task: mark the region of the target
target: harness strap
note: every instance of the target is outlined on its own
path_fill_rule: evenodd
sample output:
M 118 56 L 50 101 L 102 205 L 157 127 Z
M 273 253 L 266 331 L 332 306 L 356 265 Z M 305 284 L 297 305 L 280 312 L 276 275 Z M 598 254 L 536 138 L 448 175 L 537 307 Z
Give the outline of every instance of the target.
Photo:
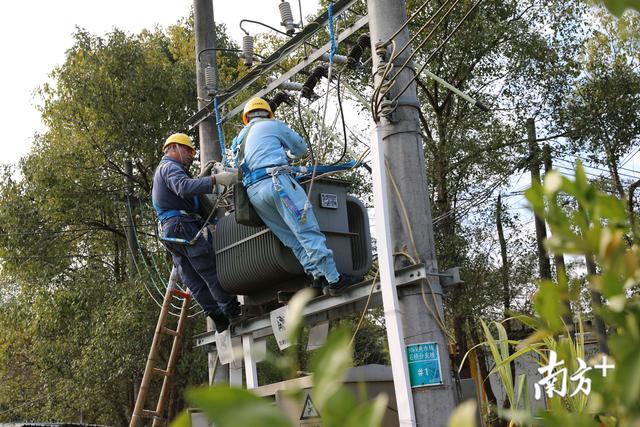
M 314 168 L 316 174 L 321 174 L 335 171 L 352 169 L 355 165 L 357 161 L 353 160 L 339 165 L 319 165 L 307 167 L 308 166 L 294 166 L 284 165 L 270 166 L 256 169 L 252 171 L 245 167 L 243 179 L 243 184 L 247 187 L 265 179 L 281 173 L 287 173 L 300 175 L 295 178 L 299 181 L 305 178 L 314 172 Z
M 161 223 L 171 218 L 178 216 L 192 216 L 199 217 L 199 215 L 195 213 L 191 213 L 184 210 L 162 209 L 156 202 L 152 197 L 152 204 L 156 212 L 158 220 Z M 199 202 L 197 196 L 194 196 L 193 200 L 194 212 L 197 212 L 199 209 Z M 158 167 L 173 161 L 174 160 L 162 159 Z

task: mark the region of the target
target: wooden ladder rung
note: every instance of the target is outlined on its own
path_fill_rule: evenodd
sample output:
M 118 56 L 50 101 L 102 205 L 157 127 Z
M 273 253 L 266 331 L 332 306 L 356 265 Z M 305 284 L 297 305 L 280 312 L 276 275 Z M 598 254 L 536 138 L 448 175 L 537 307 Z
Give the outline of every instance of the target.
M 152 418 L 158 418 L 159 416 L 158 412 L 156 411 L 149 410 L 143 409 L 141 414 L 143 417 Z
M 176 336 L 178 336 L 178 332 L 175 330 L 170 329 L 165 327 L 162 327 L 161 330 L 161 332 L 167 335 Z
M 173 291 L 172 292 L 175 296 L 186 299 L 190 299 L 191 298 L 191 294 L 188 292 L 182 291 L 176 288 L 175 288 L 171 290 Z
M 154 368 L 153 371 L 155 374 L 167 377 L 168 375 L 169 377 L 169 371 L 157 368 Z

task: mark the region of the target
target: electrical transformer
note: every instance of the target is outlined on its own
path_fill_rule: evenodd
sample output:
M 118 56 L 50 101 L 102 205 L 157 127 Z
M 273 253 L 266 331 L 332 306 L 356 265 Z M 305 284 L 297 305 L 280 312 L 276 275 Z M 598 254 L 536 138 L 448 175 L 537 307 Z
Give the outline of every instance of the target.
M 282 244 L 276 236 L 266 227 L 249 227 L 237 224 L 232 212 L 218 222 L 214 236 L 218 275 L 222 288 L 233 294 L 246 296 L 244 304 L 262 304 L 276 299 L 277 291 L 290 291 L 299 289 L 309 284 L 310 280 L 304 273 L 303 269 L 291 250 Z M 370 232 L 367 211 L 362 202 L 347 193 L 349 181 L 335 179 L 317 179 L 313 185 L 310 200 L 321 230 L 325 234 L 328 248 L 332 250 L 337 268 L 340 273 L 356 276 L 362 276 L 370 269 L 372 260 Z M 308 192 L 308 183 L 302 186 Z

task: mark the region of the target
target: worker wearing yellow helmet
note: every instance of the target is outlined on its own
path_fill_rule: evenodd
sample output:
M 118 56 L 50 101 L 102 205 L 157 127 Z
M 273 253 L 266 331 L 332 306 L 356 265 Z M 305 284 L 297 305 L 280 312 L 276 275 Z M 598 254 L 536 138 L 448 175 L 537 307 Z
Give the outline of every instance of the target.
M 273 118 L 273 113 L 271 108 L 268 102 L 261 98 L 255 97 L 248 101 L 245 105 L 243 112 L 242 118 L 245 125 L 246 125 L 250 122 L 249 115 L 252 119 L 261 117 L 264 118 Z
M 168 137 L 163 145 L 163 157 L 154 174 L 152 194 L 152 199 L 162 231 L 162 240 L 170 253 L 182 279 L 204 311 L 215 323 L 217 331 L 221 332 L 229 326 L 229 318 L 239 315 L 240 310 L 237 298 L 224 291 L 219 284 L 211 238 L 200 213 L 198 195 L 213 193 L 215 185 L 232 186 L 237 180 L 237 173 L 225 172 L 211 175 L 213 162 L 207 163 L 198 177 L 193 178 L 188 169 L 192 164 L 196 151 L 191 137 L 183 133 L 174 133 Z
M 321 231 L 312 209 L 308 203 L 306 193 L 293 177 L 287 167 L 289 159 L 303 157 L 308 150 L 304 139 L 283 122 L 273 119 L 272 109 L 266 101 L 260 98 L 253 98 L 245 105 L 243 113 L 244 128 L 233 141 L 232 148 L 235 154 L 236 166 L 241 169 L 243 175 L 242 179 L 251 203 L 262 220 L 281 241 L 292 250 L 308 275 L 313 277 L 313 285 L 316 289 L 332 295 L 340 293 L 351 284 L 358 281 L 354 278 L 341 274 L 337 271 L 332 251 L 326 247 L 326 238 Z

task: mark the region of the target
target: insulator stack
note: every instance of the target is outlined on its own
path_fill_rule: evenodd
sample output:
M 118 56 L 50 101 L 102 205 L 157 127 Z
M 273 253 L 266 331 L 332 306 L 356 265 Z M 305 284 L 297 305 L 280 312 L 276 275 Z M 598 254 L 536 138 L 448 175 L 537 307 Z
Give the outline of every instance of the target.
M 323 77 L 328 77 L 328 70 L 326 66 L 320 65 L 315 68 L 305 82 L 302 89 L 301 94 L 304 98 L 310 99 L 314 94 L 314 89 L 317 84 L 321 79 Z
M 358 37 L 356 44 L 351 48 L 348 54 L 348 63 L 349 68 L 354 69 L 359 65 L 364 51 L 368 47 L 370 47 L 370 38 L 369 34 L 363 34 Z
M 250 68 L 253 64 L 254 46 L 254 39 L 251 35 L 247 35 L 243 36 L 243 54 L 245 65 Z
M 295 31 L 295 25 L 293 16 L 290 4 L 286 1 L 282 1 L 279 5 L 279 9 L 281 17 L 281 24 L 285 27 L 287 35 L 292 35 Z
M 273 113 L 275 113 L 278 108 L 283 102 L 286 103 L 290 103 L 291 99 L 290 99 L 289 95 L 284 92 L 281 91 L 276 93 L 274 97 L 270 100 L 268 102 Z
M 209 65 L 204 68 L 205 86 L 208 94 L 212 96 L 215 92 L 215 89 L 217 85 L 217 78 L 216 71 L 214 67 Z

